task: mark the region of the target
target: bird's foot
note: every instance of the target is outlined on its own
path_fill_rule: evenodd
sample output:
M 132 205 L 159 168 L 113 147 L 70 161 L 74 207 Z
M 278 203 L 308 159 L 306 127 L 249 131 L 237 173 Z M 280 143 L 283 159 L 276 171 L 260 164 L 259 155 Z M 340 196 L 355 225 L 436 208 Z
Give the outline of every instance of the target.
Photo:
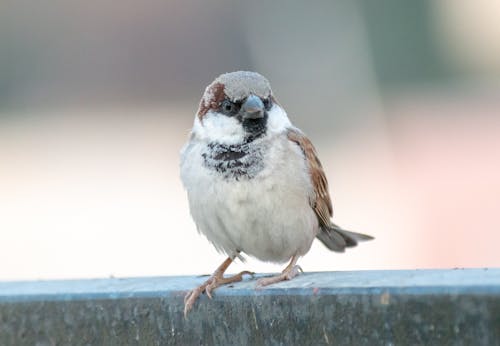
M 216 271 L 213 275 L 201 285 L 187 293 L 184 299 L 185 308 L 184 309 L 184 316 L 187 317 L 187 315 L 194 305 L 199 296 L 200 296 L 204 291 L 211 300 L 212 298 L 212 291 L 218 287 L 223 285 L 241 281 L 243 280 L 243 275 L 254 275 L 254 273 L 249 271 L 243 271 L 235 275 L 227 277 L 223 277 L 223 272 Z
M 290 280 L 297 276 L 299 272 L 302 272 L 302 268 L 298 265 L 294 265 L 286 268 L 281 274 L 274 276 L 270 277 L 262 278 L 257 281 L 257 288 L 259 288 L 280 282 Z

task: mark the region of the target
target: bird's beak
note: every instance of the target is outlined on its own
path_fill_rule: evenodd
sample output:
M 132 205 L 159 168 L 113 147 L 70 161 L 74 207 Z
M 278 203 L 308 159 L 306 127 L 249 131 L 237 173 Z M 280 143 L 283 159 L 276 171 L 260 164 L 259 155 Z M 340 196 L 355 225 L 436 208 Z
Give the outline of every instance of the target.
M 256 119 L 263 118 L 264 116 L 264 105 L 261 99 L 258 97 L 254 95 L 249 95 L 241 107 L 241 109 L 242 115 L 244 119 Z

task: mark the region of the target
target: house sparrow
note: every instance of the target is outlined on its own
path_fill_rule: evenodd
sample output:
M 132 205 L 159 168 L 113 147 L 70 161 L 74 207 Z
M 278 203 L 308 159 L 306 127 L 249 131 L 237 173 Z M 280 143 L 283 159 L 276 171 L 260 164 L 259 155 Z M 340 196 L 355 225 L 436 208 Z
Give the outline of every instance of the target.
M 298 259 L 309 251 L 313 240 L 317 238 L 332 251 L 343 252 L 346 247 L 356 246 L 358 241 L 374 239 L 370 236 L 347 231 L 332 223 L 332 205 L 328 190 L 328 183 L 315 149 L 310 140 L 297 128 L 292 125 L 285 112 L 272 93 L 268 80 L 256 72 L 239 71 L 223 74 L 215 79 L 206 89 L 200 103 L 189 140 L 181 151 L 181 178 L 188 195 L 190 210 L 199 232 L 203 233 L 219 252 L 226 253 L 228 257 L 206 282 L 188 293 L 185 298 L 185 316 L 204 291 L 211 299 L 211 292 L 220 285 L 241 281 L 244 274 L 254 274 L 246 271 L 230 277 L 223 277 L 224 272 L 235 258 L 242 258 L 240 253 L 244 253 L 263 261 L 279 263 L 290 262 L 280 275 L 259 279 L 257 286 L 265 286 L 295 277 L 300 269 L 296 264 Z

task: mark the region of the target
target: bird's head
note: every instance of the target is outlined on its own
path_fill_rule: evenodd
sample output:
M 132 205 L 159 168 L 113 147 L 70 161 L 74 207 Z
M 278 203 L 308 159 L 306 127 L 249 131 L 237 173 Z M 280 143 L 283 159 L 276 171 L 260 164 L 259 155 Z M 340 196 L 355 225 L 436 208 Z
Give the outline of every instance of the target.
M 194 134 L 214 142 L 229 144 L 249 142 L 266 135 L 268 131 L 275 131 L 290 125 L 286 114 L 277 102 L 273 95 L 270 84 L 266 78 L 256 72 L 238 71 L 220 75 L 205 89 L 195 120 L 195 125 L 193 129 Z

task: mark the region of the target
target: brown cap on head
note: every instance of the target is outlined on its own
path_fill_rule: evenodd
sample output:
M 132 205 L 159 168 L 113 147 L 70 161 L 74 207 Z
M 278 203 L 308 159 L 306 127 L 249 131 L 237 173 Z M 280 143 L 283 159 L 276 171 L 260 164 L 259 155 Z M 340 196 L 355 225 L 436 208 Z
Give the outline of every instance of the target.
M 272 93 L 270 84 L 266 78 L 256 72 L 244 71 L 239 71 L 223 74 L 216 78 L 206 89 L 200 103 L 199 109 L 197 114 L 200 119 L 210 110 L 215 110 L 219 108 L 221 102 L 226 98 L 233 101 L 243 100 L 251 94 L 253 94 L 262 98 L 268 98 Z

